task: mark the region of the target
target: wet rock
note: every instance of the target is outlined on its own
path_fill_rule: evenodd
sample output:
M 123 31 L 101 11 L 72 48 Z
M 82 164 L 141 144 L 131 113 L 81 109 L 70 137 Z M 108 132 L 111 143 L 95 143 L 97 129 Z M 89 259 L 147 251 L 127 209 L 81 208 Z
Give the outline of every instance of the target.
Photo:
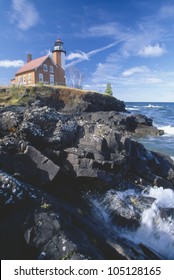
M 97 249 L 94 249 L 89 239 L 85 233 L 81 231 L 71 224 L 71 218 L 66 216 L 66 222 L 63 222 L 64 217 L 63 213 L 59 213 L 51 211 L 36 211 L 33 215 L 25 225 L 25 238 L 27 243 L 39 249 L 44 253 L 46 259 L 57 259 L 61 260 L 70 259 L 104 259 L 101 253 L 97 252 Z
M 156 177 L 154 180 L 154 185 L 158 187 L 160 187 L 172 189 L 173 188 L 173 184 L 169 181 L 161 177 L 157 176 Z
M 44 199 L 45 195 L 40 189 L 36 188 L 33 186 L 28 184 L 22 180 L 20 174 L 16 173 L 12 176 L 5 172 L 0 170 L 0 199 L 1 201 L 0 208 L 4 208 L 8 207 L 15 206 L 12 210 L 13 211 L 21 202 L 25 204 L 29 202 L 30 205 L 32 201 L 34 201 L 40 205 Z M 4 215 L 6 214 L 4 210 Z
M 21 201 L 25 201 L 27 197 L 27 193 L 20 182 L 14 178 L 5 173 L 1 171 L 0 172 L 0 206 L 1 210 L 10 206 L 16 205 L 20 203 Z
M 143 125 L 152 126 L 152 119 L 149 118 L 144 115 L 140 114 L 137 114 L 135 115 L 136 121 L 139 125 Z
M 140 137 L 153 136 L 160 136 L 164 134 L 164 131 L 162 130 L 160 130 L 153 126 L 139 125 L 135 130 L 136 137 Z
M 115 225 L 133 229 L 135 230 L 140 225 L 142 212 L 147 209 L 151 207 L 155 199 L 151 197 L 147 197 L 140 195 L 142 194 L 137 195 L 133 195 L 128 194 L 135 191 L 133 190 L 129 190 L 128 193 L 117 192 L 113 190 L 109 190 L 104 196 L 105 197 L 99 198 L 99 199 L 104 211 L 105 211 L 108 216 L 112 221 L 112 223 L 117 224 Z
M 170 221 L 172 223 L 174 219 L 174 208 L 160 208 L 160 215 L 162 219 L 166 221 Z
M 169 181 L 173 184 L 174 184 L 174 165 L 173 161 L 169 156 L 163 155 L 159 153 L 152 152 L 151 154 L 153 155 L 154 159 L 155 159 L 150 166 L 152 173 L 154 173 L 158 176 L 168 180 Z

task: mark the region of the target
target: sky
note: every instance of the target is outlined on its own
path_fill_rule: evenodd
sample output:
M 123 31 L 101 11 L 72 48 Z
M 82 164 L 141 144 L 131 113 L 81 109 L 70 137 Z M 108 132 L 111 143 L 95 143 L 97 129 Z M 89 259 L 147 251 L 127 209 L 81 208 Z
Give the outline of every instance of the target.
M 174 0 L 168 0 L 94 0 L 0 0 L 0 85 L 9 84 L 15 73 L 26 61 L 27 53 L 31 53 L 34 59 L 49 53 L 53 48 L 55 41 L 60 37 L 64 44 L 66 51 L 66 72 L 69 66 L 76 68 L 84 75 L 83 85 L 83 89 L 94 90 L 103 93 L 107 83 L 111 83 L 113 94 L 116 98 L 124 101 L 169 102 L 174 102 Z

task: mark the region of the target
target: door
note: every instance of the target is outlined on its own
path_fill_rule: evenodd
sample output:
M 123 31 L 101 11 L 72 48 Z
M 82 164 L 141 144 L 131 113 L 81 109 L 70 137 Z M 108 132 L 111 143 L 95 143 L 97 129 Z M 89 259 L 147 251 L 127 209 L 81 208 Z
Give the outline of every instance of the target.
M 50 75 L 50 84 L 53 85 L 54 85 L 54 75 Z

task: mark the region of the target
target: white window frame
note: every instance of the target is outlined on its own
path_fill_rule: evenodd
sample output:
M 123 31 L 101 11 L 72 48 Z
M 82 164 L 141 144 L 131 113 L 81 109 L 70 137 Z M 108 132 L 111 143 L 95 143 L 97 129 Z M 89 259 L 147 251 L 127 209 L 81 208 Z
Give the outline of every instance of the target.
M 18 79 L 18 84 L 22 83 L 21 82 L 21 76 L 19 76 Z
M 41 73 L 39 73 L 39 82 L 43 82 L 43 74 Z
M 48 72 L 48 68 L 47 64 L 44 63 L 43 66 L 43 70 L 46 72 Z
M 54 73 L 54 68 L 51 64 L 50 69 L 50 73 Z

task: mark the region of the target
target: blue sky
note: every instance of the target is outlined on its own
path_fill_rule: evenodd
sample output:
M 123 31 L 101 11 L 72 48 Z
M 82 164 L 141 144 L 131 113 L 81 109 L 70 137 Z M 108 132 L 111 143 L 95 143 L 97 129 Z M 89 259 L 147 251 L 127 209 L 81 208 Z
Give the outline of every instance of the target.
M 26 62 L 26 53 L 32 53 L 33 59 L 42 56 L 50 51 L 59 36 L 64 42 L 67 54 L 66 57 L 66 63 L 67 67 L 71 65 L 84 73 L 83 88 L 91 90 L 104 91 L 107 83 L 111 83 L 114 94 L 116 98 L 126 101 L 174 101 L 174 1 L 160 0 L 110 0 L 106 1 L 100 0 L 30 0 L 0 0 L 0 85 L 7 84 L 14 75 L 18 68 Z

